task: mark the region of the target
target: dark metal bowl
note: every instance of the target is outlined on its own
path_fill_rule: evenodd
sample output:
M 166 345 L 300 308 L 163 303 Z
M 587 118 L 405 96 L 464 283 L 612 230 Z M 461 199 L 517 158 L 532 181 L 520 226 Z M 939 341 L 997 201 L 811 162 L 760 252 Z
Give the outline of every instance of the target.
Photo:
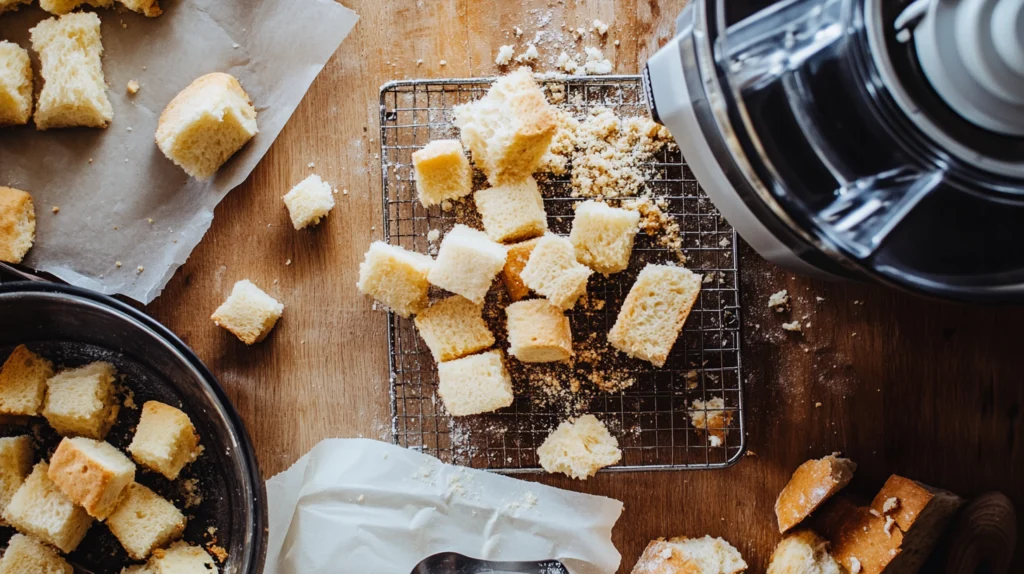
M 139 407 L 147 400 L 159 400 L 182 408 L 193 420 L 205 451 L 175 482 L 141 469 L 136 479 L 174 501 L 190 517 L 185 539 L 195 544 L 210 543 L 212 538 L 227 552 L 227 559 L 220 566 L 222 572 L 234 574 L 257 574 L 263 571 L 267 541 L 267 506 L 265 490 L 250 439 L 242 421 L 213 375 L 186 345 L 166 328 L 144 314 L 112 298 L 71 286 L 38 282 L 0 283 L 0 361 L 16 345 L 23 344 L 67 368 L 97 360 L 112 362 Z M 122 549 L 105 527 L 96 523 L 71 559 L 92 571 L 117 571 L 128 561 Z M 139 416 L 139 409 L 122 408 L 118 422 L 107 438 L 114 446 L 126 447 Z M 35 424 L 34 433 L 43 451 L 51 450 L 59 438 L 43 424 Z M 203 501 L 186 509 L 184 501 L 191 494 L 181 487 L 184 481 L 194 479 Z M 209 527 L 217 528 L 211 537 Z

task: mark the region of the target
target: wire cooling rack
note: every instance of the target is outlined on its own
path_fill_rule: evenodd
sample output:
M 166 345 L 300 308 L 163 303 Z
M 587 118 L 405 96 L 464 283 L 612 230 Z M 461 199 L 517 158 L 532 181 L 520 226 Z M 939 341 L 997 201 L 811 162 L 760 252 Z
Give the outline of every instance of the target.
M 596 273 L 589 282 L 587 299 L 569 312 L 577 358 L 576 365 L 524 365 L 506 356 L 516 396 L 512 406 L 494 413 L 455 418 L 448 415 L 437 395 L 437 367 L 411 320 L 389 313 L 390 384 L 393 442 L 455 464 L 507 473 L 540 471 L 536 450 L 561 421 L 589 412 L 604 421 L 624 452 L 621 462 L 608 470 L 701 469 L 728 467 L 742 456 L 744 443 L 740 350 L 740 316 L 735 232 L 712 205 L 674 145 L 652 157 L 646 189 L 667 202 L 667 211 L 679 222 L 686 267 L 705 275 L 704 287 L 666 364 L 662 369 L 602 347 L 637 273 L 648 263 L 678 261 L 675 253 L 661 246 L 655 236 L 640 232 L 628 270 L 605 278 Z M 452 125 L 452 108 L 485 95 L 491 79 L 397 81 L 381 88 L 381 147 L 385 241 L 421 253 L 436 254 L 437 242 L 427 238 L 436 229 L 442 235 L 458 222 L 480 227 L 471 196 L 444 210 L 441 206 L 422 207 L 416 198 L 411 154 L 432 140 L 458 138 L 458 130 Z M 579 116 L 598 106 L 608 107 L 622 117 L 647 115 L 639 76 L 565 77 L 540 82 L 545 91 L 565 92 L 558 106 Z M 573 214 L 570 175 L 540 179 L 551 232 L 568 235 Z M 725 400 L 722 410 L 727 426 L 713 438 L 693 425 L 690 414 L 715 397 Z M 485 306 L 485 317 L 498 341 L 496 348 L 507 348 L 503 308 L 508 299 L 498 281 Z M 629 380 L 633 385 L 621 390 L 601 390 L 592 379 L 605 383 Z M 594 344 L 589 363 L 580 360 L 581 341 Z

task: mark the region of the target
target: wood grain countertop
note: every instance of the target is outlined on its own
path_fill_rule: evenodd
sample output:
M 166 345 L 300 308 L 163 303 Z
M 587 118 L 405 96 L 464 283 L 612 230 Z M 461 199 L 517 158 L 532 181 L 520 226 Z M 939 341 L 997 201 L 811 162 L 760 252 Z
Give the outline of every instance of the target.
M 218 208 L 209 233 L 148 311 L 180 335 L 216 373 L 249 427 L 265 477 L 281 472 L 322 438 L 359 436 L 390 440 L 386 316 L 355 290 L 359 261 L 371 241 L 382 237 L 378 94 L 380 86 L 391 79 L 486 76 L 494 73 L 497 46 L 514 42 L 509 33 L 517 25 L 528 39 L 539 29 L 584 26 L 597 18 L 611 25 L 605 49 L 617 73 L 637 73 L 648 57 L 671 36 L 685 0 L 344 0 L 362 19 L 315 83 L 273 147 L 245 184 L 231 192 Z M 929 301 L 874 286 L 826 283 L 797 277 L 763 261 L 745 244 L 741 246 L 744 362 L 749 456 L 727 470 L 691 472 L 606 473 L 583 483 L 552 475 L 533 478 L 549 485 L 617 498 L 626 504 L 613 538 L 623 556 L 622 571 L 628 572 L 650 538 L 708 534 L 725 537 L 741 551 L 755 572 L 762 571 L 779 536 L 774 526 L 773 501 L 795 467 L 806 459 L 841 450 L 861 465 L 851 489 L 872 494 L 892 472 L 971 496 L 999 488 L 1024 508 L 1024 328 L 1024 309 L 970 307 Z M 252 278 L 287 305 L 283 318 L 267 341 L 249 348 L 208 320 L 236 280 Z M 310 172 L 310 161 L 323 178 L 348 190 L 326 221 L 313 231 L 294 232 L 280 197 Z M 785 332 L 766 304 L 770 293 L 787 288 L 793 297 L 793 316 L 810 315 L 803 335 Z M 544 62 L 553 47 L 539 45 Z M 1024 571 L 1020 551 L 1013 571 Z

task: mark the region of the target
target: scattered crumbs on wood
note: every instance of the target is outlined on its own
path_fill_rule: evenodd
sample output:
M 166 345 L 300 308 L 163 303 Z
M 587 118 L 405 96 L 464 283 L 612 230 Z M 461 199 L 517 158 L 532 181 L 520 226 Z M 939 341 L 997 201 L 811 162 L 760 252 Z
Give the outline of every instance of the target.
M 154 221 L 152 218 L 147 218 L 147 223 L 151 225 L 155 222 Z
M 137 93 L 141 88 L 139 82 L 133 79 L 127 82 L 126 86 L 126 90 L 128 94 L 133 95 Z
M 285 263 L 286 266 L 290 266 L 292 262 L 293 261 L 289 258 L 288 258 Z
M 52 213 L 56 214 L 59 213 L 60 209 L 60 207 L 55 205 L 55 206 L 52 207 Z
M 823 403 L 819 401 L 815 403 L 815 408 L 821 408 L 823 405 Z
M 121 268 L 122 267 L 122 263 L 121 261 L 117 261 L 116 260 L 115 265 L 117 268 Z
M 447 61 L 445 60 L 440 60 L 439 65 L 441 66 L 445 66 L 447 65 Z
M 801 325 L 799 321 L 793 321 L 791 322 L 781 324 L 782 329 L 791 332 L 801 332 Z
M 145 268 L 145 267 L 141 265 L 137 267 L 137 273 L 140 273 L 144 272 Z

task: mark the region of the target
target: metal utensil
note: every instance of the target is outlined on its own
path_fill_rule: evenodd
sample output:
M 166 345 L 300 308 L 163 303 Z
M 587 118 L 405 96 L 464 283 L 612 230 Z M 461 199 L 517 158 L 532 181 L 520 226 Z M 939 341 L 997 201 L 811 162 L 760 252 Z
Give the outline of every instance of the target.
M 422 560 L 413 570 L 411 574 L 569 574 L 567 569 L 559 561 L 553 560 L 530 562 L 515 562 L 491 561 L 472 558 L 453 552 L 447 552 L 432 555 Z

